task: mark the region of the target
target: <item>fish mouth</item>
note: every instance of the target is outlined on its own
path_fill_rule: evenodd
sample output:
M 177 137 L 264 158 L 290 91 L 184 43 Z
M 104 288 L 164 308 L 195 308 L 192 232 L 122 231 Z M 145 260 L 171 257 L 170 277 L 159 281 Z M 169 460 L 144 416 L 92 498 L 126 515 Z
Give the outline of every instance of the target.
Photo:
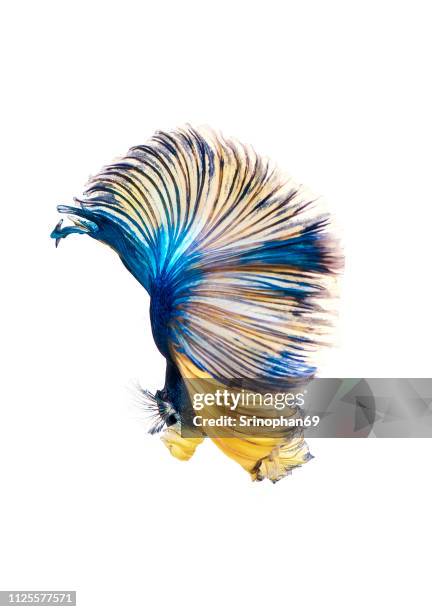
M 98 224 L 93 220 L 94 215 L 84 208 L 81 203 L 81 207 L 70 206 L 66 205 L 59 205 L 57 208 L 58 212 L 62 214 L 67 214 L 67 216 L 72 225 L 63 226 L 63 218 L 61 218 L 50 235 L 51 238 L 55 240 L 55 246 L 57 248 L 61 240 L 69 235 L 74 233 L 83 234 L 90 234 L 93 238 L 99 229 Z
M 147 390 L 145 390 L 139 386 L 138 389 L 141 395 L 142 404 L 151 422 L 151 426 L 147 433 L 151 434 L 160 433 L 165 427 L 169 427 L 179 422 L 180 418 L 172 403 L 169 400 L 165 391 L 158 391 L 154 394 Z

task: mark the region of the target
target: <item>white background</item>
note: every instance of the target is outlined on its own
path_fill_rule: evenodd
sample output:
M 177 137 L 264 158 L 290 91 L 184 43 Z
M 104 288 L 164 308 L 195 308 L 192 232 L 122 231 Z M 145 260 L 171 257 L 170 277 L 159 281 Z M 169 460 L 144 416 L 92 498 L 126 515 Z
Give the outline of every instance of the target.
M 148 297 L 111 251 L 85 237 L 71 237 L 56 250 L 48 235 L 59 218 L 54 207 L 79 195 L 86 178 L 133 145 L 143 143 L 155 129 L 206 123 L 253 145 L 316 192 L 324 195 L 342 228 L 347 258 L 339 346 L 328 356 L 325 374 L 337 376 L 431 376 L 430 286 L 431 162 L 430 21 L 428 2 L 307 2 L 183 2 L 14 2 L 2 7 L 1 188 L 1 340 L 2 358 L 0 432 L 0 589 L 77 589 L 80 611 L 197 610 L 429 610 L 431 444 L 429 440 L 313 440 L 310 447 L 316 459 L 279 484 L 249 482 L 248 475 L 207 441 L 188 464 L 175 461 L 157 438 L 146 436 L 146 423 L 130 389 L 135 378 L 153 391 L 163 386 L 164 364 L 149 334 Z

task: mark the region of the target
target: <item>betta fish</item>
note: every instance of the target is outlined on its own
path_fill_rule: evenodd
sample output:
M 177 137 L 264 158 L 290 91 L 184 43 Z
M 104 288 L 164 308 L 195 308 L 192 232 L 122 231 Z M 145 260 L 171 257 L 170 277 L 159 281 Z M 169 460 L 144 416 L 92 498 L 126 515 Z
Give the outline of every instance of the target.
M 85 234 L 111 247 L 150 296 L 150 322 L 154 342 L 166 361 L 165 388 L 156 392 L 142 391 L 145 404 L 154 411 L 155 420 L 150 433 L 162 432 L 162 440 L 177 459 L 188 460 L 206 436 L 257 480 L 268 478 L 274 483 L 311 458 L 302 433 L 289 428 L 270 435 L 250 435 L 228 422 L 212 436 L 208 427 L 201 425 L 184 428 L 188 416 L 196 412 L 192 400 L 195 392 L 201 396 L 218 388 L 232 388 L 234 380 L 245 389 L 254 388 L 253 380 L 266 390 L 288 388 L 296 382 L 310 380 L 316 372 L 316 353 L 331 325 L 331 314 L 327 306 L 341 263 L 340 249 L 331 229 L 330 216 L 321 210 L 321 203 L 268 159 L 258 155 L 253 148 L 205 128 L 186 127 L 168 132 L 157 131 L 147 144 L 134 147 L 90 179 L 80 198 L 75 198 L 75 206 L 59 205 L 58 212 L 68 215 L 73 225 L 63 226 L 61 219 L 50 236 L 57 242 L 72 233 Z M 214 404 L 206 412 L 214 417 L 226 415 L 227 405 Z M 262 408 L 242 407 L 243 414 L 261 414 Z

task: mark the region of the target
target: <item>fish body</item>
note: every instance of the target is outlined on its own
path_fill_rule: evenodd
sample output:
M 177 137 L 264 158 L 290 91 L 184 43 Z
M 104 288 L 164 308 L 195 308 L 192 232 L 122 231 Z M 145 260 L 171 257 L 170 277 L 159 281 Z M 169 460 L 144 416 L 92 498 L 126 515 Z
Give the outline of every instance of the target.
M 154 431 L 164 428 L 163 440 L 174 455 L 187 460 L 207 433 L 206 428 L 196 428 L 196 435 L 182 435 L 183 416 L 194 414 L 192 396 L 199 388 L 232 387 L 234 381 L 262 389 L 287 389 L 312 378 L 316 372 L 315 355 L 328 332 L 331 318 L 324 305 L 333 292 L 336 277 L 341 267 L 340 249 L 330 229 L 330 218 L 305 188 L 286 176 L 270 161 L 256 154 L 252 147 L 227 138 L 209 129 L 187 126 L 171 132 L 156 132 L 147 144 L 131 148 L 126 155 L 105 167 L 90 180 L 75 206 L 58 206 L 59 212 L 70 216 L 73 226 L 57 225 L 51 235 L 57 242 L 73 233 L 85 234 L 111 247 L 119 256 L 125 266 L 150 295 L 150 323 L 155 344 L 167 361 L 166 386 L 154 395 L 146 391 L 148 401 L 154 405 L 160 420 Z M 311 457 L 301 435 L 288 431 L 277 437 L 244 436 L 244 432 L 232 428 L 213 437 L 213 442 L 258 480 L 268 477 L 275 482 Z

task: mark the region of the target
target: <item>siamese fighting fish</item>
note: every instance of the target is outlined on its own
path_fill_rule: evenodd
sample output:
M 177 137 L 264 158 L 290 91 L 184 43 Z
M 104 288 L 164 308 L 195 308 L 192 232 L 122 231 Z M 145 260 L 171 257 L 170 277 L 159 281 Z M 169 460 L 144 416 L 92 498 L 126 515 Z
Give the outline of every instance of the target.
M 188 461 L 206 436 L 255 479 L 277 481 L 312 458 L 300 428 L 284 426 L 263 430 L 238 424 L 239 417 L 264 417 L 274 409 L 257 401 L 247 404 L 246 395 L 292 389 L 312 379 L 317 371 L 317 356 L 321 347 L 328 346 L 329 331 L 334 327 L 334 299 L 342 258 L 331 220 L 322 202 L 268 159 L 257 154 L 253 148 L 205 127 L 195 128 L 188 126 L 172 131 L 157 131 L 146 144 L 135 146 L 91 178 L 73 205 L 58 205 L 58 211 L 72 222 L 64 227 L 61 219 L 50 236 L 57 242 L 71 234 L 84 234 L 112 248 L 150 297 L 150 322 L 154 343 L 167 362 L 164 388 L 155 392 L 141 390 L 143 402 L 153 415 L 152 433 L 161 433 L 161 438 L 174 457 Z M 198 407 L 194 397 L 216 396 L 219 400 Z M 226 403 L 233 389 L 238 389 L 236 410 Z

